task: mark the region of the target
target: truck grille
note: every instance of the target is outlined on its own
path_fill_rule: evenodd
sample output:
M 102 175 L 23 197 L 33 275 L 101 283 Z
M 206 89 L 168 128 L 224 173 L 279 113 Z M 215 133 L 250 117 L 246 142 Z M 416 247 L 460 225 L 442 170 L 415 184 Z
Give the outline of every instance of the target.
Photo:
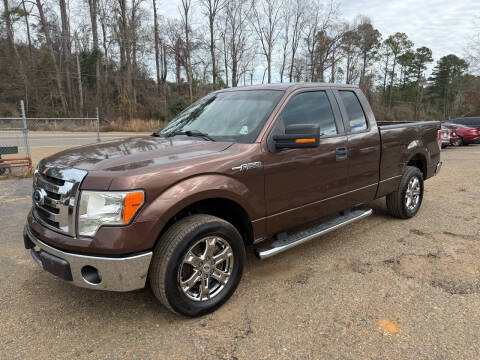
M 87 172 L 75 169 L 67 169 L 59 167 L 54 164 L 49 164 L 43 159 L 35 171 L 33 185 L 33 214 L 37 220 L 47 227 L 58 232 L 72 236 L 76 236 L 76 217 L 77 203 L 80 185 Z

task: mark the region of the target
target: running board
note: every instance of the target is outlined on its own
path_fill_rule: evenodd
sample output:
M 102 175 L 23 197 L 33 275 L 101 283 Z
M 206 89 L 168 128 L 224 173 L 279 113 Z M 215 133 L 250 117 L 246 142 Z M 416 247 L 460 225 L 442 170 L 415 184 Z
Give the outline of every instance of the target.
M 256 256 L 261 260 L 271 257 L 308 241 L 346 225 L 371 215 L 373 211 L 372 209 L 357 209 L 355 210 L 347 211 L 342 215 L 336 218 L 314 226 L 308 229 L 289 235 L 282 233 L 275 236 L 276 239 L 271 244 L 255 249 Z

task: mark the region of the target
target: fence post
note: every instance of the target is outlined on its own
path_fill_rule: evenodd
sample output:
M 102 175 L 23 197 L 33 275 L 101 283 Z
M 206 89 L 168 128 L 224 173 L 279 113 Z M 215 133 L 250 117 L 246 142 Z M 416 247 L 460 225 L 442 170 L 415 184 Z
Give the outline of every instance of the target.
M 100 137 L 99 124 L 99 114 L 98 107 L 96 107 L 96 122 L 97 138 L 97 142 L 100 142 L 101 141 Z
M 23 120 L 23 127 L 24 141 L 26 149 L 26 153 L 28 158 L 31 158 L 30 148 L 28 135 L 28 129 L 25 111 L 24 102 L 22 99 L 20 102 L 21 108 L 21 112 Z

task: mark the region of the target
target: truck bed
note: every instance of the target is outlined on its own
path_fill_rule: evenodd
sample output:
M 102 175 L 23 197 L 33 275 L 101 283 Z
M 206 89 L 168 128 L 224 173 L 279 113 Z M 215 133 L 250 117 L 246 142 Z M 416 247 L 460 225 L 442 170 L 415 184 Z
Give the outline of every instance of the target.
M 377 122 L 378 129 L 381 141 L 381 155 L 379 181 L 379 185 L 377 193 L 377 197 L 383 196 L 397 188 L 399 182 L 405 166 L 414 164 L 420 168 L 424 175 L 424 179 L 428 179 L 435 174 L 436 166 L 440 159 L 440 148 L 438 142 L 438 131 L 441 127 L 440 122 L 436 121 L 412 122 L 404 121 L 406 122 Z

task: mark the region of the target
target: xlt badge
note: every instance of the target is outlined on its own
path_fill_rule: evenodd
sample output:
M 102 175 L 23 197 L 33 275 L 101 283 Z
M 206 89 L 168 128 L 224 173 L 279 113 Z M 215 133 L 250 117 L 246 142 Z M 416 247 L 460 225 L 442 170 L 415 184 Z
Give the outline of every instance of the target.
M 262 167 L 262 163 L 260 162 L 253 162 L 249 163 L 246 163 L 236 167 L 233 167 L 232 170 L 237 171 L 245 171 L 251 169 L 260 168 Z

